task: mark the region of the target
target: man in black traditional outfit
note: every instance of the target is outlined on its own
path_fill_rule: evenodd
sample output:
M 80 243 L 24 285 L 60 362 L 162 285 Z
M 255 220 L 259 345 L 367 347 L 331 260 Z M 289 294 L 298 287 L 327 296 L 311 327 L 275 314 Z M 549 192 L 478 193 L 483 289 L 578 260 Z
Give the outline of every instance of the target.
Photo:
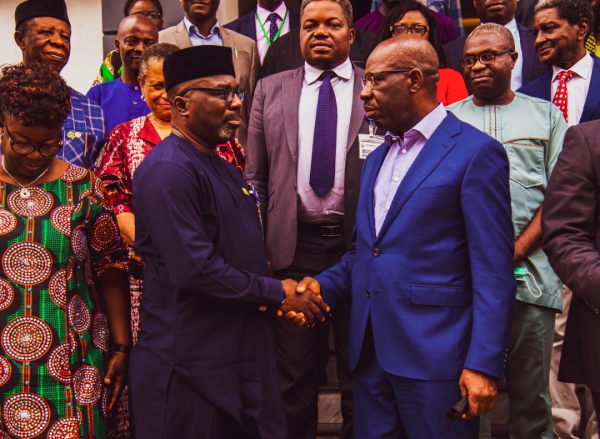
M 290 280 L 280 281 L 270 278 L 255 196 L 235 168 L 215 154 L 216 146 L 233 138 L 241 122 L 240 113 L 244 91 L 238 88 L 230 48 L 219 46 L 198 46 L 176 52 L 165 59 L 164 67 L 165 83 L 172 109 L 172 134 L 153 149 L 137 170 L 133 187 L 136 216 L 136 244 L 146 264 L 145 287 L 141 313 L 141 331 L 130 361 L 130 400 L 134 438 L 218 439 L 245 438 L 285 439 L 287 434 L 275 359 L 275 348 L 268 312 L 292 310 L 302 312 L 308 325 L 322 319 L 321 310 L 328 310 L 319 296 L 295 294 L 296 283 Z

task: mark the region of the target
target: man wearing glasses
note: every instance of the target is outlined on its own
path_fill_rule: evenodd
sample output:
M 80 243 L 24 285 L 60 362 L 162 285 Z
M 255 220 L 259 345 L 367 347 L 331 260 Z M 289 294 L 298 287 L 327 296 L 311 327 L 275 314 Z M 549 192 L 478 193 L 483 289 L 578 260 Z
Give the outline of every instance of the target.
M 300 11 L 300 45 L 304 63 L 302 67 L 263 78 L 257 85 L 249 129 L 245 177 L 258 191 L 268 254 L 276 279 L 301 279 L 307 275 L 316 275 L 337 263 L 349 246 L 357 203 L 362 165 L 376 138 L 373 123 L 373 139 L 369 135 L 369 127 L 359 95 L 364 71 L 352 65 L 349 56 L 356 32 L 352 29 L 352 6 L 348 0 L 303 0 Z M 282 393 L 291 439 L 308 439 L 316 437 L 319 385 L 328 357 L 329 319 L 325 324 L 306 329 L 291 328 L 281 319 L 274 319 Z M 337 363 L 337 374 L 340 387 L 343 423 L 340 435 L 342 439 L 352 438 L 352 380 L 348 367 L 347 348 L 350 304 L 346 304 L 331 315 Z M 364 142 L 359 137 L 359 132 L 364 133 Z
M 561 148 L 567 125 L 560 111 L 550 102 L 513 92 L 511 88 L 511 72 L 515 65 L 517 57 L 514 40 L 509 30 L 497 24 L 484 24 L 475 29 L 467 39 L 462 62 L 465 80 L 474 95 L 447 108 L 460 119 L 472 125 L 501 142 L 507 151 L 510 164 L 510 182 L 512 217 L 515 242 L 514 259 L 515 277 L 518 281 L 515 312 L 508 343 L 505 372 L 510 402 L 508 426 L 510 435 L 516 438 L 549 439 L 553 438 L 552 405 L 549 390 L 549 375 L 555 316 L 562 308 L 562 284 L 552 269 L 541 247 L 542 234 L 540 218 L 547 185 Z M 482 421 L 486 423 L 486 437 L 490 437 L 489 416 Z
M 447 112 L 437 99 L 438 57 L 432 45 L 418 37 L 386 40 L 376 47 L 367 62 L 365 85 L 361 94 L 368 117 L 388 131 L 384 143 L 369 155 L 364 166 L 352 245 L 339 264 L 313 279 L 307 277 L 299 284 L 298 291 L 320 292 L 334 314 L 338 305 L 348 301 L 352 303 L 349 350 L 351 367 L 354 371 L 355 437 L 362 439 L 390 438 L 415 439 L 438 437 L 445 411 L 468 394 L 468 411 L 443 428 L 448 439 L 477 439 L 479 432 L 478 415 L 491 410 L 495 402 L 496 383 L 502 376 L 505 347 L 514 308 L 515 282 L 513 275 L 513 235 L 510 214 L 509 167 L 506 152 L 500 143 Z
M 164 63 L 165 84 L 172 110 L 172 134 L 156 146 L 136 171 L 133 188 L 136 212 L 136 245 L 145 261 L 144 296 L 141 311 L 142 327 L 130 361 L 130 402 L 134 438 L 173 439 L 286 439 L 287 435 L 279 385 L 272 328 L 269 315 L 278 311 L 301 311 L 308 325 L 320 320 L 327 307 L 318 296 L 303 297 L 295 292 L 296 282 L 270 278 L 256 200 L 237 169 L 216 155 L 216 146 L 233 138 L 241 123 L 240 114 L 245 93 L 236 83 L 231 48 L 215 46 L 199 46 L 178 51 L 167 57 Z

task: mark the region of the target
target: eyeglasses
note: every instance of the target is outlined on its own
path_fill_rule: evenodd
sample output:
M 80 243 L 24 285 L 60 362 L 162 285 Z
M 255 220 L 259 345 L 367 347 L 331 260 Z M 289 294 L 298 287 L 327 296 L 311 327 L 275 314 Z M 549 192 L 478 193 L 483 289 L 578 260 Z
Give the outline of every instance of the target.
M 497 56 L 508 53 L 513 53 L 513 50 L 506 50 L 498 52 L 485 52 L 477 56 L 466 56 L 460 60 L 460 64 L 465 68 L 469 68 L 474 66 L 479 59 L 480 64 L 486 65 L 490 64 L 494 62 Z
M 216 92 L 221 93 L 225 101 L 229 103 L 233 101 L 235 95 L 243 102 L 245 97 L 245 90 L 243 89 L 221 88 L 192 87 L 191 87 L 184 90 L 179 96 L 182 97 L 186 95 L 190 91 L 196 90 L 199 91 Z
M 150 19 L 151 20 L 160 20 L 162 17 L 161 13 L 155 12 L 149 12 L 145 13 L 140 11 L 141 12 L 136 12 L 133 14 L 131 15 L 142 15 Z
M 374 88 L 377 84 L 377 80 L 375 79 L 375 75 L 387 74 L 400 73 L 405 73 L 414 70 L 411 68 L 405 68 L 401 69 L 384 71 L 373 72 L 366 74 L 362 81 L 363 87 Z
M 429 26 L 417 25 L 409 26 L 402 24 L 394 25 L 389 28 L 391 32 L 394 36 L 398 36 L 402 34 L 408 34 L 409 32 L 420 36 L 424 36 L 429 30 Z
M 52 156 L 58 153 L 63 146 L 63 141 L 53 144 L 41 144 L 36 145 L 32 143 L 16 142 L 13 141 L 6 125 L 4 125 L 4 128 L 8 142 L 11 146 L 14 152 L 21 155 L 28 155 L 32 153 L 36 150 L 43 156 L 48 157 Z

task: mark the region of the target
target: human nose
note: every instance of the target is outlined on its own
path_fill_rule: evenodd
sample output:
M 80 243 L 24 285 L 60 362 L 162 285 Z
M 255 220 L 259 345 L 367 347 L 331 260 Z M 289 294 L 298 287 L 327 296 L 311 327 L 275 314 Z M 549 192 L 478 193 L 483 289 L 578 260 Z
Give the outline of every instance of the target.
M 232 108 L 241 108 L 243 103 L 237 93 L 233 93 L 233 98 L 229 105 L 231 109 Z
M 365 84 L 359 95 L 361 100 L 365 101 L 371 97 L 372 93 L 372 91 L 370 83 L 365 83 Z

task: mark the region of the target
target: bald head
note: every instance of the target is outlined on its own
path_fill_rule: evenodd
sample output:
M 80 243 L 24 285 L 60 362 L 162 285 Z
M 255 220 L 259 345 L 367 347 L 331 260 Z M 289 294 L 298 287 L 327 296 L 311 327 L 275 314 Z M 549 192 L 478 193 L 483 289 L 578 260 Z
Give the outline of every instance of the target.
M 368 58 L 366 68 L 366 84 L 361 93 L 361 97 L 365 102 L 365 108 L 367 115 L 375 121 L 377 125 L 397 134 L 401 134 L 411 128 L 434 108 L 438 105 L 436 93 L 437 89 L 436 83 L 439 79 L 439 61 L 436 51 L 428 41 L 420 37 L 405 37 L 385 40 L 376 47 Z
M 139 71 L 139 59 L 142 53 L 149 47 L 158 42 L 158 31 L 154 22 L 148 18 L 142 15 L 133 15 L 124 18 L 119 25 L 115 48 L 120 54 L 123 64 L 123 75 L 121 79 L 124 83 L 131 84 L 136 83 Z
M 375 48 L 369 58 L 376 58 L 387 59 L 389 64 L 392 69 L 407 68 L 418 69 L 427 75 L 436 75 L 439 68 L 439 60 L 434 48 L 427 40 L 420 37 L 409 37 L 403 38 L 392 38 L 384 41 Z

